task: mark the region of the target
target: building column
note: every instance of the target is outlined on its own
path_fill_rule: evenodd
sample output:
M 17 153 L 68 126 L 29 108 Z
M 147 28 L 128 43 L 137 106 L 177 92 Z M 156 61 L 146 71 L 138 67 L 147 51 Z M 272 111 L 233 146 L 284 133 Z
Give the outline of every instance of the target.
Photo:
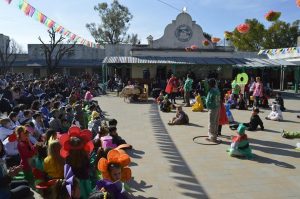
M 300 66 L 297 66 L 295 72 L 294 73 L 295 85 L 294 89 L 295 87 L 295 93 L 298 93 L 299 82 L 300 74 Z

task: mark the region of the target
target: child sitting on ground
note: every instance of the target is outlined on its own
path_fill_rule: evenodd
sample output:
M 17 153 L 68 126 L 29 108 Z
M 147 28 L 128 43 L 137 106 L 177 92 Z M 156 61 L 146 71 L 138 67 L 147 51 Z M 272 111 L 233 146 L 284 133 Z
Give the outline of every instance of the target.
M 168 96 L 164 96 L 164 99 L 160 105 L 160 110 L 163 112 L 171 112 L 172 107 L 172 103 L 169 101 Z
M 118 146 L 119 146 L 123 144 L 127 144 L 125 140 L 121 137 L 119 136 L 117 132 L 117 128 L 114 126 L 110 126 L 109 129 L 110 135 L 112 138 L 112 143 Z M 127 146 L 130 148 L 133 146 L 129 145 Z
M 281 110 L 280 111 L 280 106 L 275 102 L 273 102 L 272 105 L 272 109 L 271 113 L 264 119 L 276 121 L 280 121 L 283 120 L 283 116 Z
M 231 147 L 227 150 L 230 156 L 242 157 L 251 158 L 253 157 L 252 153 L 247 136 L 245 133 L 246 126 L 245 126 L 242 124 L 240 124 L 237 130 L 237 136 L 233 136 L 232 139 Z
M 252 112 L 251 119 L 250 117 L 250 122 L 248 123 L 243 123 L 244 126 L 246 126 L 248 131 L 253 131 L 257 130 L 258 125 L 260 126 L 261 130 L 264 130 L 264 126 L 262 121 L 258 114 L 259 114 L 259 110 L 258 108 L 254 108 Z M 233 124 L 231 126 L 230 124 L 230 128 L 233 130 L 236 130 L 238 128 L 238 124 Z
M 279 106 L 280 104 L 280 109 L 281 111 L 285 111 L 286 109 L 284 106 L 284 101 L 281 95 L 281 93 L 277 93 L 276 96 L 275 101 L 276 101 Z
M 187 114 L 183 111 L 181 106 L 178 106 L 176 112 L 176 116 L 172 118 L 172 120 L 167 123 L 170 125 L 181 125 L 188 124 L 189 122 L 189 118 Z
M 195 112 L 202 112 L 204 108 L 200 94 L 198 93 L 195 98 L 195 103 L 192 107 L 192 111 Z

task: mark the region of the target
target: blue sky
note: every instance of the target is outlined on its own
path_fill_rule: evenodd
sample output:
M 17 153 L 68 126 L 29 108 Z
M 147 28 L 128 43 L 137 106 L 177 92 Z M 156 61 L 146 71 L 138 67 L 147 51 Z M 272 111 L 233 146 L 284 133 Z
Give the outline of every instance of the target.
M 186 5 L 187 11 L 192 17 L 202 28 L 206 32 L 214 36 L 223 38 L 223 33 L 226 29 L 230 31 L 234 29 L 236 25 L 243 23 L 246 18 L 256 18 L 267 26 L 271 24 L 264 19 L 264 14 L 270 10 L 278 11 L 282 12 L 281 19 L 288 22 L 292 22 L 300 18 L 300 9 L 295 6 L 295 0 L 162 0 L 181 10 Z M 94 5 L 100 2 L 106 2 L 110 3 L 112 0 L 107 1 L 97 0 L 26 0 L 34 7 L 58 23 L 74 33 L 79 35 L 91 41 L 94 41 L 84 24 L 92 22 L 100 23 L 98 15 L 93 9 Z M 142 43 L 146 43 L 146 37 L 151 34 L 156 39 L 160 38 L 163 34 L 165 26 L 175 19 L 179 12 L 178 10 L 169 7 L 161 3 L 157 0 L 119 0 L 120 3 L 128 7 L 131 12 L 134 16 L 130 26 L 129 33 L 137 33 L 142 41 Z M 10 6 L 4 0 L 0 0 L 0 33 L 8 35 L 26 48 L 26 43 L 39 43 L 38 36 L 41 36 L 46 42 L 48 40 L 46 27 L 33 19 L 24 15 L 17 7 L 19 0 L 13 0 Z

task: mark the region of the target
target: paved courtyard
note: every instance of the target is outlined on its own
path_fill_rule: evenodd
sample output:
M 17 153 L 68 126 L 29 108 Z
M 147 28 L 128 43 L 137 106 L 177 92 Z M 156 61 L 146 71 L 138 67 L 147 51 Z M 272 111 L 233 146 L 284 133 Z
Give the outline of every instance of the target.
M 226 151 L 230 144 L 229 136 L 236 134 L 225 125 L 222 131 L 223 136 L 221 145 L 201 145 L 193 142 L 193 137 L 207 134 L 208 112 L 192 112 L 190 108 L 184 108 L 190 119 L 190 126 L 167 126 L 168 120 L 175 115 L 175 110 L 171 113 L 164 113 L 160 112 L 157 105 L 151 101 L 144 103 L 135 103 L 129 104 L 113 94 L 97 98 L 103 110 L 107 112 L 107 118 L 114 118 L 118 120 L 118 133 L 135 148 L 130 152 L 132 159 L 131 169 L 134 177 L 130 184 L 133 194 L 137 198 L 157 198 L 161 199 L 195 198 L 300 198 L 300 151 L 295 151 L 295 146 L 298 140 L 288 140 L 281 137 L 281 129 L 292 130 L 300 130 L 300 119 L 296 119 L 296 114 L 300 113 L 300 98 L 290 98 L 285 100 L 287 110 L 284 114 L 284 121 L 280 122 L 270 121 L 263 119 L 271 111 L 262 109 L 260 115 L 264 123 L 265 131 L 247 132 L 255 156 L 253 160 L 241 159 L 229 157 Z M 252 111 L 246 111 L 232 110 L 235 121 L 248 122 Z M 203 139 L 198 141 L 206 143 Z M 180 103 L 183 100 L 176 100 Z

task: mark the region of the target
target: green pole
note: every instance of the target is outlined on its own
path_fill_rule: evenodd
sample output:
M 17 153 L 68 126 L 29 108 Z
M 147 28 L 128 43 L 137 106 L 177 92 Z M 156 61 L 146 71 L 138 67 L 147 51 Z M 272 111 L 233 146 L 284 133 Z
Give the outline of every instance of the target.
M 297 66 L 294 74 L 295 82 L 295 93 L 298 93 L 299 80 L 300 76 L 300 66 Z

